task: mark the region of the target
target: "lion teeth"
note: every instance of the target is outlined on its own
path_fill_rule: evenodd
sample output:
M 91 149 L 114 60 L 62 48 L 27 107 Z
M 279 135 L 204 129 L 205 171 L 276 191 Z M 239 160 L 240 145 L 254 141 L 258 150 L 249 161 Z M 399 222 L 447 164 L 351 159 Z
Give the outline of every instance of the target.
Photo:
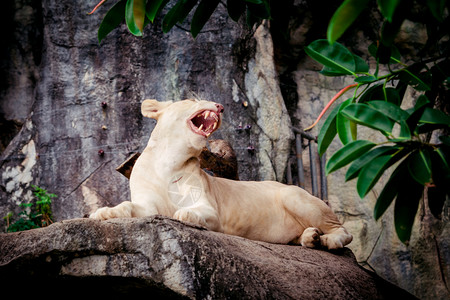
M 207 119 L 210 113 L 210 111 L 205 111 L 204 115 L 204 119 Z
M 217 122 L 216 121 L 213 125 L 213 130 L 215 130 L 217 126 Z
M 211 134 L 212 133 L 206 133 L 206 137 L 209 137 Z
M 215 121 L 219 121 L 219 119 L 217 115 L 218 114 L 213 113 L 212 115 L 215 120 Z
M 202 124 L 197 128 L 200 130 L 202 130 L 203 126 L 203 124 Z

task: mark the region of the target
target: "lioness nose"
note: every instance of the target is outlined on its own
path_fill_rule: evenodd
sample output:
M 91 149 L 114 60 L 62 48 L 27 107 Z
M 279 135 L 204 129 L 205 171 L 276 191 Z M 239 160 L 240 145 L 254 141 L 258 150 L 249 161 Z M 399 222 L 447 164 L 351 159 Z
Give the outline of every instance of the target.
M 216 103 L 215 105 L 216 105 L 218 113 L 223 113 L 224 109 L 224 107 L 220 104 Z

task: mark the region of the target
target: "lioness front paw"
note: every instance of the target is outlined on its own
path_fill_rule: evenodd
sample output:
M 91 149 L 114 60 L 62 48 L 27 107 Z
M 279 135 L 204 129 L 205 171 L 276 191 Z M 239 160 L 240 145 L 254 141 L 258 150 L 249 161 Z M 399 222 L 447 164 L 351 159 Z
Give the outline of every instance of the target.
M 105 207 L 97 209 L 97 211 L 93 213 L 88 217 L 92 219 L 102 220 L 106 220 L 114 218 L 131 218 L 132 216 L 132 204 L 130 203 L 125 202 L 115 207 L 109 208 L 111 207 Z
M 106 220 L 111 218 L 110 215 L 111 215 L 109 211 L 112 208 L 105 207 L 97 209 L 98 210 L 91 214 L 90 214 L 89 218 L 93 219 L 102 220 Z
M 313 248 L 319 247 L 321 243 L 320 238 L 320 233 L 318 228 L 310 227 L 305 229 L 301 237 L 301 245 L 306 247 Z
M 194 211 L 189 209 L 183 208 L 182 208 L 175 212 L 175 213 L 173 217 L 174 218 L 181 221 L 189 222 L 200 225 L 206 227 L 207 227 L 207 224 L 205 219 Z

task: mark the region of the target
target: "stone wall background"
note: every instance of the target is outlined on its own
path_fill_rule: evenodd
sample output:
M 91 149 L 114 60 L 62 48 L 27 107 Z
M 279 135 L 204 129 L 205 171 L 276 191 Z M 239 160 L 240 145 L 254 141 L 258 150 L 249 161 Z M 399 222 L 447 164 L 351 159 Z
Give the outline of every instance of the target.
M 4 216 L 10 211 L 18 211 L 17 204 L 32 201 L 31 184 L 36 184 L 59 196 L 53 203 L 54 217 L 59 221 L 83 216 L 104 205 L 113 206 L 129 198 L 127 179 L 114 170 L 131 154 L 144 148 L 155 122 L 140 116 L 140 104 L 143 99 L 176 100 L 194 96 L 222 103 L 226 113 L 220 130 L 212 137 L 227 139 L 235 149 L 239 165 L 239 175 L 242 180 L 284 180 L 287 160 L 294 148 L 291 126 L 303 128 L 311 124 L 326 103 L 336 92 L 349 83 L 344 77 L 328 78 L 317 73 L 320 67 L 304 55 L 303 48 L 315 39 L 324 37 L 329 19 L 339 3 L 303 0 L 287 1 L 273 10 L 274 20 L 253 29 L 234 23 L 221 7 L 195 41 L 184 29 L 177 28 L 164 35 L 159 26 L 147 26 L 143 38 L 132 37 L 123 26 L 112 33 L 99 46 L 96 37 L 97 29 L 109 3 L 93 16 L 86 15 L 98 1 L 15 0 L 7 3 L 1 13 L 2 19 L 8 26 L 1 26 L 5 45 L 1 48 L 0 69 L 0 215 Z M 355 237 L 350 246 L 361 265 L 375 270 L 378 274 L 423 299 L 445 299 L 449 297 L 450 234 L 448 203 L 441 220 L 435 219 L 424 209 L 418 214 L 410 246 L 402 245 L 395 236 L 391 210 L 378 223 L 373 219 L 372 212 L 379 186 L 362 201 L 356 194 L 353 182 L 345 183 L 342 171 L 328 176 L 329 200 L 331 206 Z M 364 49 L 375 39 L 380 19 L 375 8 L 359 19 L 355 30 L 348 31 L 340 41 L 353 51 L 370 61 Z M 403 29 L 405 41 L 413 40 L 415 44 L 425 42 L 426 30 L 408 21 Z M 400 50 L 409 55 L 414 55 L 414 47 L 408 43 Z M 238 133 L 236 127 L 251 125 L 251 131 Z M 331 147 L 329 154 L 340 146 L 337 141 Z M 253 155 L 246 150 L 249 146 L 256 148 Z M 311 132 L 317 136 L 319 126 Z M 99 150 L 104 150 L 104 156 L 99 156 Z

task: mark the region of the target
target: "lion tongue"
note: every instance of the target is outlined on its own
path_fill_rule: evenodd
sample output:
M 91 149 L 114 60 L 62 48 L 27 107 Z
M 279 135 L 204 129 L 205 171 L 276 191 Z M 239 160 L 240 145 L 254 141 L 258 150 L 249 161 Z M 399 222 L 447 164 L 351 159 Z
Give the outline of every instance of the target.
M 204 112 L 198 115 L 194 118 L 192 120 L 193 123 L 197 128 L 208 136 L 217 128 L 218 119 L 215 113 L 210 111 L 204 111 Z

